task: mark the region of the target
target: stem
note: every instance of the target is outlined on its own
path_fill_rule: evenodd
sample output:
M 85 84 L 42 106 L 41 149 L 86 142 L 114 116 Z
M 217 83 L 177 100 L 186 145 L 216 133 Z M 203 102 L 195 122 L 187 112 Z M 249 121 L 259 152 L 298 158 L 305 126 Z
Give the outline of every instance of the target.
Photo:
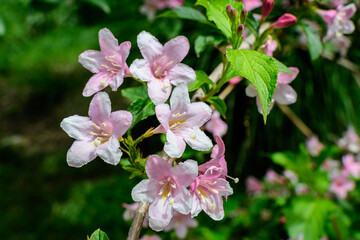
M 309 138 L 314 135 L 310 128 L 298 117 L 297 116 L 289 107 L 285 105 L 277 104 L 277 105 L 280 109 L 293 123 L 307 138 Z
M 225 60 L 225 64 L 223 69 L 221 77 L 217 85 L 216 84 L 216 88 L 213 89 L 201 100 L 206 101 L 219 91 L 221 88 L 225 83 L 225 77 L 230 67 L 229 61 Z
M 340 240 L 342 240 L 342 236 L 340 230 L 339 225 L 336 218 L 334 217 L 332 218 L 331 219 L 331 223 L 333 227 L 334 231 L 335 234 L 337 239 Z
M 135 146 L 139 143 L 144 139 L 150 137 L 154 134 L 152 131 L 154 128 L 151 128 L 148 130 L 134 141 L 134 146 Z
M 131 226 L 129 231 L 127 240 L 138 240 L 141 231 L 142 225 L 145 215 L 147 212 L 149 207 L 149 203 L 146 203 L 140 202 L 137 209 L 136 210 Z

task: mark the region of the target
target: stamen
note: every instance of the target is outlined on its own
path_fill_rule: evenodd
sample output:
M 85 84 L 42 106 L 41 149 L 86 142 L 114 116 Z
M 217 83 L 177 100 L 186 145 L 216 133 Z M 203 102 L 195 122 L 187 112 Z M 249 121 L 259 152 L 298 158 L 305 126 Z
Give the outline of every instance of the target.
M 193 132 L 190 137 L 193 139 L 196 139 L 196 134 L 197 133 Z
M 184 113 L 179 114 L 181 113 L 172 114 L 173 119 L 174 118 L 178 118 L 182 116 L 186 115 L 186 112 L 182 112 Z
M 218 191 L 212 188 L 209 188 L 207 189 L 216 194 L 220 193 Z
M 155 59 L 153 64 L 154 66 L 155 68 L 157 64 L 156 60 Z
M 176 185 L 175 184 L 171 184 L 170 186 L 175 189 L 176 189 Z
M 97 138 L 96 138 L 93 143 L 97 148 L 101 143 L 101 141 Z
M 215 210 L 215 204 L 213 204 L 210 206 L 210 210 L 213 210 L 211 211 Z
M 100 85 L 104 87 L 106 82 L 105 80 L 101 80 L 100 83 Z
M 167 63 L 166 66 L 166 67 L 170 66 L 173 62 L 174 61 L 171 61 Z
M 167 57 L 165 54 L 161 59 L 161 61 L 164 61 Z
M 166 89 L 170 87 L 170 84 L 166 83 L 164 83 L 163 86 L 164 89 Z
M 230 176 L 227 175 L 226 177 L 234 181 L 234 183 L 238 183 L 239 182 L 239 178 L 234 178 Z
M 104 122 L 103 124 L 102 122 L 102 126 L 105 127 L 108 125 Z
M 170 198 L 169 203 L 169 205 L 173 205 L 174 203 L 174 198 Z
M 101 128 L 94 123 L 93 124 L 94 128 L 98 130 L 101 130 Z
M 162 181 L 157 182 L 161 185 L 164 185 L 164 182 Z

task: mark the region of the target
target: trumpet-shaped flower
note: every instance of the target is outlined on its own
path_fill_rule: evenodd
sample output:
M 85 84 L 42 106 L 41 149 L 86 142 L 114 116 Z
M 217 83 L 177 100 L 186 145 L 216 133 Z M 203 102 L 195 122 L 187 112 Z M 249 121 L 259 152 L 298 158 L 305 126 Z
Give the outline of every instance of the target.
M 149 20 L 153 20 L 155 16 L 156 11 L 159 10 L 166 8 L 176 8 L 181 6 L 184 2 L 184 0 L 145 0 L 143 5 L 141 6 L 140 11 L 141 13 L 146 14 Z
M 289 70 L 293 72 L 295 74 L 291 74 L 280 72 L 278 75 L 277 87 L 273 96 L 272 102 L 270 106 L 269 111 L 270 112 L 274 104 L 274 102 L 276 102 L 283 105 L 288 105 L 296 102 L 297 96 L 297 95 L 294 89 L 290 86 L 289 85 L 297 76 L 299 72 L 299 69 L 294 67 L 290 67 Z M 250 97 L 256 97 L 256 101 L 259 113 L 263 114 L 262 111 L 261 103 L 256 90 L 253 84 L 249 84 L 245 91 L 246 91 L 246 95 Z
M 329 190 L 329 191 L 334 193 L 338 198 L 343 199 L 347 197 L 348 192 L 349 192 L 355 189 L 355 182 L 349 179 L 348 175 L 349 174 L 344 171 L 342 171 L 339 173 L 333 174 L 331 178 L 331 184 Z
M 319 155 L 320 153 L 325 147 L 319 140 L 317 136 L 312 136 L 306 140 L 306 147 L 310 155 L 315 157 Z
M 221 177 L 222 173 L 222 169 L 214 166 L 210 166 L 203 175 L 199 175 L 195 180 L 190 186 L 190 191 L 193 196 L 193 201 L 191 213 L 192 218 L 196 216 L 203 210 L 214 220 L 221 220 L 224 216 L 223 201 L 222 196 L 226 197 L 233 194 L 233 190 L 227 180 Z
M 133 116 L 127 111 L 121 111 L 111 112 L 111 104 L 110 99 L 107 93 L 102 92 L 96 94 L 91 101 L 89 109 L 89 114 L 90 118 L 76 115 L 64 119 L 59 126 L 71 137 L 76 139 L 67 153 L 67 161 L 69 166 L 80 167 L 95 159 L 97 155 L 107 163 L 114 165 L 118 164 L 122 155 L 122 151 L 118 148 L 120 147 L 118 138 L 120 138 L 128 129 L 131 125 Z
M 144 59 L 137 59 L 130 65 L 130 71 L 133 76 L 147 83 L 149 96 L 156 106 L 157 105 L 163 103 L 169 98 L 173 86 L 187 85 L 195 81 L 196 76 L 195 71 L 187 65 L 180 63 L 188 53 L 189 49 L 189 42 L 187 38 L 183 36 L 179 36 L 167 42 L 164 46 L 153 36 L 149 33 L 144 31 L 138 35 L 137 40 L 138 46 Z
M 161 231 L 169 224 L 175 211 L 185 214 L 189 214 L 191 210 L 192 200 L 191 196 L 187 188 L 194 180 L 197 176 L 198 170 L 197 162 L 192 160 L 188 160 L 174 167 L 168 162 L 156 155 L 151 155 L 148 159 L 145 167 L 148 179 L 143 180 L 132 189 L 132 196 L 133 200 L 139 202 L 149 202 L 149 226 L 156 231 Z
M 257 8 L 261 6 L 262 6 L 262 2 L 259 0 L 243 0 L 244 8 L 248 11 L 252 11 L 252 10 Z
M 177 158 L 181 157 L 184 151 L 186 146 L 185 142 L 192 148 L 199 151 L 207 151 L 212 147 L 212 143 L 209 137 L 204 132 L 200 130 L 200 127 L 210 119 L 211 115 L 211 109 L 207 104 L 200 102 L 190 103 L 190 99 L 188 93 L 187 86 L 180 86 L 175 88 L 170 99 L 171 109 L 168 104 L 163 104 L 157 105 L 155 109 L 157 117 L 161 125 L 153 132 L 159 132 L 166 133 L 167 142 L 165 143 L 164 150 L 170 157 Z
M 213 134 L 213 135 L 215 139 L 215 136 L 223 137 L 226 133 L 228 128 L 228 125 L 221 119 L 220 114 L 218 111 L 214 111 L 211 116 L 210 120 L 206 123 L 205 128 L 205 129 Z
M 180 239 L 184 239 L 186 236 L 188 229 L 188 227 L 192 228 L 197 227 L 198 223 L 195 219 L 191 218 L 191 215 L 189 214 L 185 215 L 177 212 L 176 211 L 171 221 L 168 226 L 163 230 L 168 231 L 169 231 L 173 229 L 175 230 L 176 236 Z
M 351 174 L 354 178 L 359 179 L 360 177 L 360 163 L 356 161 L 354 155 L 350 154 L 346 154 L 348 155 L 343 156 L 342 160 L 344 167 L 344 171 Z
M 124 203 L 122 205 L 123 208 L 124 206 L 125 210 L 123 214 L 123 219 L 127 221 L 132 220 L 134 218 L 136 210 L 137 210 L 139 204 L 140 203 L 136 202 L 132 204 L 128 204 Z M 144 227 L 148 227 L 148 214 L 146 214 L 144 218 L 142 226 Z
M 123 78 L 128 75 L 128 67 L 125 61 L 129 54 L 131 46 L 131 42 L 124 42 L 119 45 L 118 41 L 108 29 L 104 28 L 99 31 L 99 42 L 101 51 L 92 50 L 88 50 L 79 55 L 79 61 L 83 66 L 94 74 L 87 83 L 83 91 L 83 96 L 90 96 L 108 86 L 110 86 L 114 92 L 123 82 Z

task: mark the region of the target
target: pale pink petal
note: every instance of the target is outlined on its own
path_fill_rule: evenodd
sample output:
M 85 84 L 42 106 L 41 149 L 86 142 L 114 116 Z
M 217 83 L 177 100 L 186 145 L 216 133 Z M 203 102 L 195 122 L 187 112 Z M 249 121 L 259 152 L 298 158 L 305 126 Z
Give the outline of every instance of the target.
M 111 113 L 110 117 L 110 121 L 113 127 L 112 132 L 113 136 L 117 138 L 118 138 L 124 135 L 131 125 L 132 123 L 133 117 L 131 113 L 127 111 L 119 110 L 121 111 L 116 111 Z
M 175 65 L 179 63 L 184 59 L 188 52 L 190 47 L 189 42 L 187 38 L 183 36 L 179 36 L 177 37 L 172 39 L 165 43 L 163 50 L 165 55 L 174 62 L 173 64 Z
M 155 58 L 163 54 L 164 47 L 163 46 L 154 36 L 149 33 L 145 31 L 143 31 L 138 35 L 137 40 L 138 46 L 140 50 L 143 57 L 144 57 L 147 62 L 152 63 L 153 61 L 157 59 Z
M 76 140 L 72 145 L 68 151 L 67 154 L 67 162 L 69 166 L 76 167 L 80 167 L 95 159 L 96 157 L 95 150 L 96 152 L 96 147 L 93 145 L 91 140 L 87 141 L 82 141 Z
M 127 65 L 126 64 L 125 60 L 128 58 L 130 51 L 131 46 L 131 42 L 127 41 L 123 42 L 118 46 L 117 51 L 117 53 L 118 51 L 121 57 L 123 67 Z
M 163 81 L 156 79 L 151 81 L 147 83 L 148 89 L 148 93 L 150 98 L 155 105 L 161 104 L 165 102 L 169 97 L 171 93 L 171 89 L 172 89 L 171 85 L 167 79 L 166 78 L 162 80 Z
M 87 117 L 80 116 L 76 115 L 65 118 L 60 124 L 61 127 L 69 136 L 78 140 L 84 140 L 92 138 L 93 137 L 89 134 L 92 130 L 93 126 L 93 122 Z
M 175 229 L 176 236 L 180 239 L 184 239 L 186 237 L 187 233 L 188 229 L 187 231 L 187 226 L 183 224 L 179 224 Z
M 173 215 L 172 211 L 172 206 L 166 202 L 164 203 L 161 198 L 156 198 L 152 203 L 149 208 L 149 215 L 150 219 L 149 220 L 149 227 L 156 231 L 162 231 L 170 222 Z
M 119 148 L 120 146 L 118 139 L 116 137 L 112 136 L 109 140 L 102 144 L 100 144 L 96 151 L 96 154 L 107 163 L 109 164 L 116 165 L 118 164 L 123 153 L 122 152 Z
M 169 0 L 168 3 L 168 7 L 171 8 L 176 8 L 182 6 L 184 2 L 184 0 Z
M 179 63 L 173 67 L 169 72 L 166 78 L 170 81 L 171 84 L 176 86 L 183 85 L 188 85 L 194 82 L 196 78 L 196 74 L 194 70 L 190 67 L 184 64 L 180 63 Z
M 116 73 L 116 75 L 111 78 L 111 81 L 109 81 L 109 86 L 111 87 L 112 91 L 117 91 L 117 90 L 122 84 L 124 79 L 125 73 L 123 68 L 119 70 L 120 71 Z
M 185 150 L 186 145 L 184 141 L 181 137 L 176 136 L 172 131 L 168 130 L 166 134 L 167 142 L 165 143 L 164 150 L 170 157 L 177 158 L 181 157 L 181 156 Z
M 184 187 L 179 187 L 178 191 L 174 198 L 174 202 L 173 206 L 174 210 L 175 210 L 183 214 L 188 214 L 191 212 L 192 202 L 192 198 L 188 190 Z
M 99 124 L 104 123 L 104 122 L 109 120 L 111 112 L 111 102 L 109 97 L 107 93 L 103 92 L 100 92 L 95 95 L 90 103 L 89 109 L 88 113 L 92 121 L 99 125 Z
M 291 104 L 296 102 L 297 96 L 297 95 L 295 91 L 291 86 L 285 84 L 283 85 L 281 84 L 277 86 L 274 96 L 275 101 L 279 103 L 280 104 L 286 105 Z
M 184 85 L 177 87 L 174 90 L 170 99 L 170 104 L 172 111 L 176 110 L 176 112 L 181 114 L 188 111 L 188 107 L 190 104 L 190 100 L 187 86 L 182 86 Z
M 336 16 L 337 12 L 336 10 L 329 10 L 325 11 L 323 10 L 319 10 L 317 11 L 319 14 L 328 25 L 330 25 L 334 23 L 334 20 Z
M 292 82 L 297 76 L 299 72 L 299 69 L 295 67 L 289 67 L 288 69 L 295 74 L 290 74 L 282 72 L 279 72 L 278 77 L 278 84 L 288 84 Z
M 109 85 L 110 78 L 111 76 L 109 72 L 105 71 L 100 71 L 102 72 L 97 73 L 90 78 L 85 87 L 82 94 L 86 97 L 92 96 L 94 94 L 100 91 Z
M 258 96 L 256 89 L 253 84 L 250 83 L 246 88 L 245 90 L 246 96 L 250 97 L 254 97 Z
M 110 30 L 106 28 L 104 28 L 99 31 L 99 42 L 101 50 L 105 55 L 113 55 L 114 51 L 115 53 L 118 47 L 118 41 L 114 36 Z
M 97 73 L 103 70 L 102 64 L 106 64 L 106 61 L 104 57 L 100 51 L 92 50 L 88 50 L 79 55 L 79 56 L 78 60 L 81 65 L 93 73 Z
M 344 20 L 346 21 L 340 21 L 339 24 L 339 28 L 340 30 L 338 31 L 344 34 L 350 34 L 355 31 L 355 26 L 353 22 L 349 20 Z
M 193 195 L 192 203 L 191 216 L 193 218 L 197 216 L 198 216 L 198 215 L 202 210 L 200 202 L 201 200 L 196 196 L 198 195 Z
M 155 180 L 164 178 L 165 175 L 169 174 L 172 168 L 171 164 L 159 156 L 157 155 L 150 155 L 146 163 L 146 165 L 145 167 L 147 176 L 151 179 L 155 179 Z
M 141 80 L 142 81 L 146 82 L 153 81 L 157 80 L 154 76 L 147 60 L 143 59 L 136 59 L 131 65 L 129 69 L 129 70 L 134 77 Z
M 170 170 L 179 186 L 183 186 L 186 187 L 190 185 L 198 175 L 198 165 L 196 161 L 192 160 L 188 160 L 184 162 L 181 162 Z
M 189 129 L 183 132 L 182 134 L 184 138 L 184 139 L 189 146 L 195 150 L 200 151 L 207 151 L 211 149 L 213 145 L 211 139 L 202 131 L 198 128 L 192 128 L 194 129 Z
M 244 7 L 247 11 L 251 11 L 256 8 L 260 7 L 262 4 L 263 3 L 259 0 L 243 0 Z
M 342 8 L 339 12 L 340 13 L 339 16 L 344 19 L 349 19 L 355 14 L 356 10 L 356 6 L 353 2 L 352 4 L 350 4 Z
M 169 129 L 169 121 L 171 114 L 170 108 L 168 104 L 160 104 L 155 107 L 156 116 L 158 120 L 162 126 L 164 128 L 165 132 Z
M 194 102 L 196 103 L 191 103 L 190 106 L 187 111 L 187 115 L 186 115 L 188 118 L 186 122 L 186 125 L 190 127 L 195 126 L 200 127 L 206 123 L 211 117 L 212 111 L 210 107 L 206 104 L 203 102 Z
M 132 199 L 136 202 L 152 202 L 157 195 L 157 187 L 158 183 L 156 181 L 148 179 L 144 179 L 146 180 L 143 180 L 139 183 L 133 188 L 131 193 Z
M 216 156 L 217 159 L 220 159 L 225 153 L 225 145 L 222 139 L 218 136 L 215 137 L 215 138 L 218 148 Z M 224 167 L 223 165 L 222 167 Z

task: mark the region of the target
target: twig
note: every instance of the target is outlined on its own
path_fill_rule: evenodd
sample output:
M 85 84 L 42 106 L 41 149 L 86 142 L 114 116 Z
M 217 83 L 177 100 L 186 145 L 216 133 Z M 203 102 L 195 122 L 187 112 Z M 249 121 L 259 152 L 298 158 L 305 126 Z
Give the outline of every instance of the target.
M 289 107 L 285 105 L 277 104 L 277 105 L 280 109 L 294 124 L 307 138 L 309 138 L 314 135 L 310 128 L 306 126 L 306 124 L 299 118 L 297 116 Z
M 141 231 L 142 225 L 145 215 L 147 212 L 149 207 L 149 203 L 146 203 L 140 202 L 136 210 L 128 235 L 127 240 L 138 240 Z

